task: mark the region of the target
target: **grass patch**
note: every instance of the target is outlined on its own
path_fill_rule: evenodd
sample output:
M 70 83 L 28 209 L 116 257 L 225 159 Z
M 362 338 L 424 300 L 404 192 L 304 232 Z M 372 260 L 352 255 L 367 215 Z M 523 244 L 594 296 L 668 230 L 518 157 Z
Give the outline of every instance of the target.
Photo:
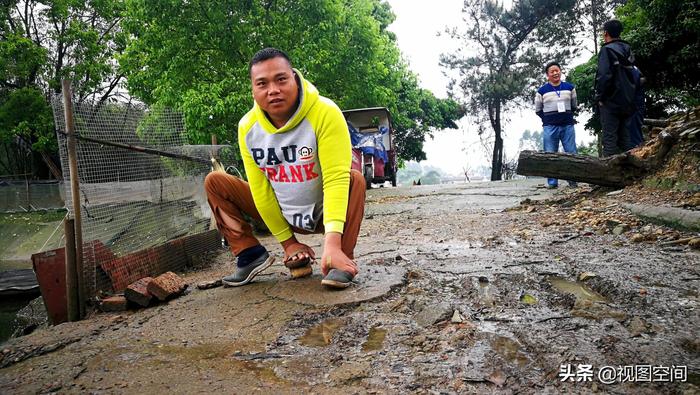
M 57 230 L 66 214 L 66 210 L 48 210 L 42 211 L 9 214 L 5 213 L 0 214 L 0 262 L 6 263 L 0 265 L 0 270 L 6 270 L 10 268 L 23 268 L 27 265 L 22 262 L 29 262 L 29 257 L 43 248 L 48 249 L 56 248 L 63 235 L 62 228 Z

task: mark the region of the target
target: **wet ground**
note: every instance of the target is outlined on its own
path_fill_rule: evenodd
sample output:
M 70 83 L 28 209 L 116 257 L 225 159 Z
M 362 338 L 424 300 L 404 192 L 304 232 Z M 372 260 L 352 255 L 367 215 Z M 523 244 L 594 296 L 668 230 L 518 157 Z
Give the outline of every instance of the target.
M 279 263 L 246 287 L 197 290 L 162 305 L 127 313 L 98 314 L 85 321 L 44 329 L 3 344 L 0 366 L 0 393 L 76 392 L 107 393 L 153 392 L 190 393 L 232 392 L 319 393 L 496 393 L 697 393 L 699 389 L 700 356 L 698 300 L 700 253 L 685 247 L 630 242 L 624 235 L 586 231 L 573 226 L 543 226 L 539 210 L 506 210 L 527 198 L 537 201 L 550 197 L 553 192 L 535 187 L 541 180 L 527 181 L 371 189 L 356 256 L 362 270 L 355 285 L 346 291 L 334 292 L 321 289 L 318 269 L 310 279 L 292 281 Z M 215 278 L 232 270 L 229 254 L 221 254 L 211 268 L 185 276 L 191 284 Z M 320 246 L 320 236 L 301 238 L 312 245 Z M 274 246 L 269 237 L 263 243 Z

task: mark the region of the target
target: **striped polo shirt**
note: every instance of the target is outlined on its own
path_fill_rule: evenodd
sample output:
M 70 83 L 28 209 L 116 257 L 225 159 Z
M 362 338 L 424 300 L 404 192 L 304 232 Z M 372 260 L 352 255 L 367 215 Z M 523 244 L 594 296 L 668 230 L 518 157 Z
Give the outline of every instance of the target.
M 554 86 L 548 82 L 539 88 L 535 96 L 535 109 L 538 116 L 542 119 L 543 125 L 570 125 L 574 124 L 573 113 L 577 107 L 576 91 L 574 85 L 562 80 L 558 86 Z

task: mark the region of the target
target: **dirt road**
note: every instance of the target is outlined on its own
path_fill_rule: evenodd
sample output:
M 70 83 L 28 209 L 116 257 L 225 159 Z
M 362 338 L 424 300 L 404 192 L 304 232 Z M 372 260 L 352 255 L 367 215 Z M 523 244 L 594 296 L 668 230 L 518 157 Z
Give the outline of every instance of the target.
M 0 393 L 129 393 L 138 392 L 199 393 L 299 392 L 338 393 L 481 393 L 485 392 L 560 393 L 696 393 L 699 389 L 700 356 L 698 300 L 700 253 L 689 249 L 650 243 L 631 243 L 624 234 L 594 232 L 578 227 L 542 225 L 542 209 L 507 210 L 525 199 L 544 200 L 553 193 L 536 187 L 537 181 L 526 181 L 377 189 L 370 191 L 357 256 L 362 272 L 353 288 L 338 293 L 321 289 L 318 267 L 313 278 L 292 282 L 278 263 L 247 287 L 197 290 L 160 306 L 121 314 L 99 314 L 84 322 L 59 325 L 3 344 Z M 191 285 L 231 271 L 230 254 L 223 252 L 209 269 L 185 275 Z M 302 238 L 313 246 L 320 246 L 320 236 Z M 601 195 L 602 208 L 617 197 Z M 264 238 L 265 245 L 274 246 L 272 238 Z

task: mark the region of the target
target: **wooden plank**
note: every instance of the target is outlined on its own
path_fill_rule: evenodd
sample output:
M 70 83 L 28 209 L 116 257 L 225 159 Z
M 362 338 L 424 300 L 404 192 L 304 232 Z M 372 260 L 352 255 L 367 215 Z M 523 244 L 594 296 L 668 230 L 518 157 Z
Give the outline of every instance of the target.
M 76 264 L 75 235 L 74 221 L 67 217 L 64 220 L 64 233 L 66 242 L 65 247 L 65 264 L 66 304 L 67 318 L 69 322 L 79 321 L 80 317 L 80 304 L 78 290 L 78 276 Z
M 62 79 L 62 90 L 64 106 L 64 115 L 67 139 L 67 150 L 69 165 L 69 169 L 74 226 L 75 254 L 75 273 L 77 273 L 78 302 L 79 310 L 78 318 L 81 319 L 86 315 L 86 305 L 87 299 L 83 267 L 82 222 L 81 214 L 79 181 L 77 161 L 77 154 L 76 137 L 74 129 L 73 111 L 71 87 L 71 82 L 67 79 Z

